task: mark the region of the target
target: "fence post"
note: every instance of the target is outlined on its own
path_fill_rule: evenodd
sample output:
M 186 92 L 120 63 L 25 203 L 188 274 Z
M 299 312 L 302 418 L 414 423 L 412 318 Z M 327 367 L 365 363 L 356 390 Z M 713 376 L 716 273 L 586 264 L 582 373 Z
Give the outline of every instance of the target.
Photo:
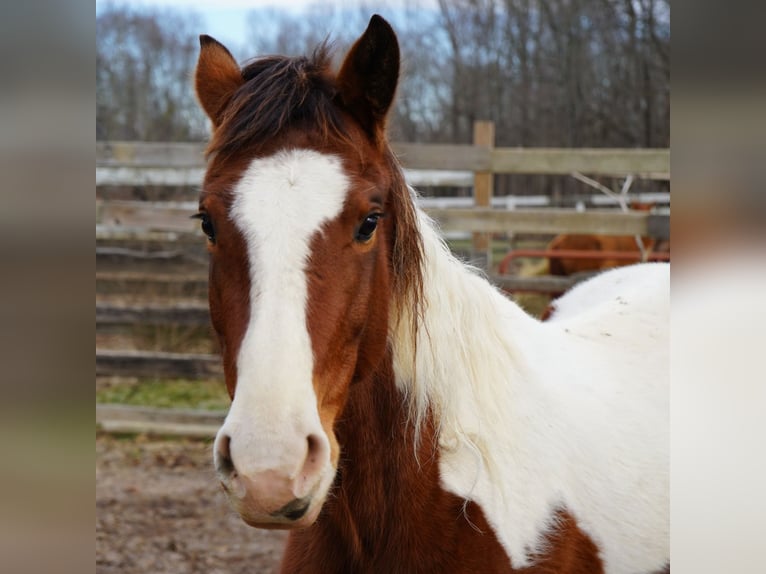
M 489 271 L 492 263 L 491 242 L 491 234 L 474 232 L 472 243 L 472 257 L 474 264 Z M 493 175 L 491 171 L 474 173 L 474 203 L 476 207 L 491 207 L 493 192 Z M 473 144 L 491 150 L 495 143 L 495 134 L 494 123 L 490 121 L 475 121 L 473 131 Z

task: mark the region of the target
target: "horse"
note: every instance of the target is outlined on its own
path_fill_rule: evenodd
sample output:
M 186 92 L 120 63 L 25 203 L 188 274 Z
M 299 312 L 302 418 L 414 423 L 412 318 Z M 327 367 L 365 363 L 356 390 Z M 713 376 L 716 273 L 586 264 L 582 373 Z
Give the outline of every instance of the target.
M 376 14 L 335 71 L 326 43 L 304 57 L 266 56 L 240 67 L 225 46 L 203 34 L 195 78 L 196 96 L 212 124 L 198 214 L 209 252 L 209 303 L 212 326 L 219 340 L 226 386 L 232 403 L 212 446 L 215 470 L 228 500 L 247 525 L 290 531 L 281 564 L 282 572 L 413 572 L 644 573 L 669 570 L 668 513 L 668 264 L 645 264 L 613 271 L 579 286 L 572 305 L 564 305 L 545 323 L 527 315 L 482 276 L 451 255 L 433 222 L 419 209 L 385 134 L 399 76 L 400 54 L 395 31 Z
M 586 234 L 559 234 L 548 244 L 547 251 L 564 251 L 566 255 L 559 256 L 549 255 L 549 274 L 556 276 L 566 276 L 604 270 L 645 260 L 666 260 L 667 251 L 657 249 L 659 245 L 655 238 L 644 236 L 629 236 Z M 636 211 L 650 211 L 654 207 L 653 203 L 632 202 L 630 208 Z M 587 257 L 573 257 L 571 251 L 592 252 L 603 256 Z

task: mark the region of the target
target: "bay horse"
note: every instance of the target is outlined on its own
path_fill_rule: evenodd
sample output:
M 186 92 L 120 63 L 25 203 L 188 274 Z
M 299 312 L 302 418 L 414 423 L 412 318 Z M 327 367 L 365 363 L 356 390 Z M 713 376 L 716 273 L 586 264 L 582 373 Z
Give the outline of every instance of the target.
M 325 45 L 307 57 L 264 56 L 240 68 L 225 46 L 203 35 L 195 79 L 197 98 L 213 124 L 198 216 L 209 250 L 209 300 L 212 325 L 220 341 L 225 380 L 233 402 L 213 445 L 216 472 L 231 504 L 249 526 L 291 529 L 281 567 L 284 572 L 479 572 L 638 573 L 668 570 L 668 368 L 667 361 L 668 265 L 648 264 L 610 272 L 576 288 L 571 305 L 560 305 L 548 323 L 535 320 L 450 254 L 432 221 L 418 208 L 386 139 L 386 120 L 398 82 L 400 58 L 396 35 L 384 18 L 374 15 L 335 73 Z

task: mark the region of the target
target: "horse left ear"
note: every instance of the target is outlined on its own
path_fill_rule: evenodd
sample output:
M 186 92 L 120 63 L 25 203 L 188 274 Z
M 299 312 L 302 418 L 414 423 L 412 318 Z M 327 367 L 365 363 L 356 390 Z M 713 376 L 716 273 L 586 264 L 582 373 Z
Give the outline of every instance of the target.
M 371 19 L 365 32 L 354 44 L 344 60 L 337 78 L 339 97 L 344 107 L 357 119 L 372 138 L 376 140 L 384 133 L 386 116 L 394 97 L 398 80 L 400 60 L 399 46 L 395 33 L 386 20 L 376 14 Z
M 218 127 L 222 120 L 224 110 L 235 91 L 244 83 L 239 66 L 227 48 L 211 37 L 206 35 L 200 35 L 200 52 L 195 74 L 195 88 L 198 99 L 203 109 L 211 120 L 214 127 Z

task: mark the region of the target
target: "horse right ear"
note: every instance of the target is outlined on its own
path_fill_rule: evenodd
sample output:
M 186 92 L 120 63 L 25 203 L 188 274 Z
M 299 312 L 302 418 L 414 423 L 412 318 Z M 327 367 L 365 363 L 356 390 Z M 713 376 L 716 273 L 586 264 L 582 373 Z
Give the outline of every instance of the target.
M 399 76 L 400 55 L 397 37 L 388 22 L 378 15 L 373 15 L 366 30 L 349 51 L 342 65 L 337 78 L 340 99 L 344 105 L 374 139 L 382 136 L 385 128 L 385 119 L 393 100 Z
M 199 39 L 201 48 L 195 74 L 195 88 L 198 100 L 215 127 L 220 125 L 224 110 L 234 92 L 244 83 L 240 69 L 233 57 L 226 47 L 208 35 L 201 35 Z

